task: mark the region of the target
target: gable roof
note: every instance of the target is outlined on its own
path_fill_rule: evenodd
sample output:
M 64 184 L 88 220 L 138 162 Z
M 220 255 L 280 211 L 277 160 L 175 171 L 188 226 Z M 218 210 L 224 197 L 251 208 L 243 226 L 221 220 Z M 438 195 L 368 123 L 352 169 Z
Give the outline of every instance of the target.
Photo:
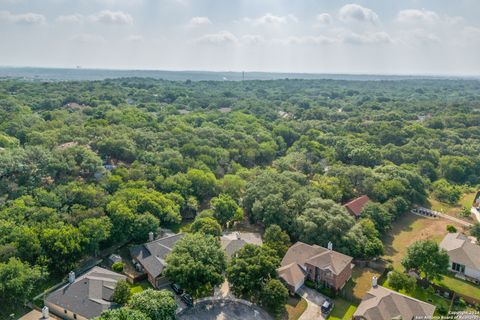
M 100 267 L 93 267 L 90 271 L 79 277 L 72 283 L 64 286 L 49 294 L 44 300 L 56 305 L 71 312 L 82 316 L 86 318 L 93 318 L 98 316 L 104 311 L 116 306 L 111 300 L 116 284 L 118 280 L 125 280 L 126 276 L 122 275 Z
M 355 216 L 360 216 L 363 209 L 363 208 L 368 201 L 370 201 L 369 197 L 367 195 L 363 195 L 359 197 L 350 201 L 343 205 L 347 210 L 351 214 Z
M 168 254 L 172 251 L 173 247 L 177 241 L 183 238 L 184 234 L 175 234 L 154 241 L 148 242 L 144 244 L 132 247 L 130 251 L 131 256 L 137 260 L 142 266 L 151 276 L 155 278 L 159 276 L 162 272 L 166 265 L 165 259 Z
M 450 258 L 451 262 L 459 263 L 464 265 L 475 270 L 480 270 L 480 245 L 473 243 L 468 237 L 463 234 L 459 233 L 448 233 L 445 237 L 440 244 L 440 247 L 446 250 Z
M 352 257 L 343 254 L 317 245 L 311 245 L 301 242 L 297 242 L 288 249 L 281 263 L 281 267 L 277 269 L 279 276 L 289 284 L 295 287 L 299 282 L 300 272 L 306 269 L 305 264 L 309 264 L 324 270 L 328 269 L 335 275 L 339 274 L 344 270 L 351 267 Z M 304 273 L 302 277 L 306 277 Z
M 363 317 L 368 320 L 401 318 L 402 319 L 412 319 L 416 316 L 419 317 L 431 318 L 433 315 L 435 310 L 435 306 L 391 290 L 381 286 L 377 286 L 371 288 L 365 295 L 353 316 L 356 317 Z
M 228 258 L 231 258 L 236 252 L 242 248 L 247 244 L 262 245 L 262 240 L 260 235 L 255 233 L 247 232 L 232 232 L 230 233 L 224 233 L 221 238 L 221 245 L 225 252 Z

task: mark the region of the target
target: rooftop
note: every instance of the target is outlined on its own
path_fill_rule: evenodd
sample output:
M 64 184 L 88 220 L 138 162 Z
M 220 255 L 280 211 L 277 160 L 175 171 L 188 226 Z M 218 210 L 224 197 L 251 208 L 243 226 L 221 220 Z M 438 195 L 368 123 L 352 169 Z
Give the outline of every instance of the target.
M 75 281 L 64 286 L 49 294 L 45 299 L 46 302 L 49 302 L 86 318 L 93 318 L 98 316 L 104 311 L 116 306 L 111 300 L 117 281 L 126 279 L 126 276 L 98 267 L 94 267 L 90 271 L 75 279 Z
M 363 209 L 363 208 L 368 201 L 370 201 L 369 197 L 367 195 L 363 195 L 359 197 L 350 201 L 343 205 L 349 212 L 355 216 L 360 216 Z
M 480 270 L 480 245 L 477 244 L 468 237 L 463 234 L 459 233 L 448 233 L 445 237 L 440 244 L 440 247 L 446 250 L 449 256 L 451 261 L 465 265 L 465 266 L 476 270 Z
M 371 288 L 364 296 L 353 317 L 363 317 L 367 319 L 414 319 L 414 317 L 422 317 L 430 319 L 433 315 L 436 307 L 427 303 L 399 293 L 381 286 L 377 286 Z

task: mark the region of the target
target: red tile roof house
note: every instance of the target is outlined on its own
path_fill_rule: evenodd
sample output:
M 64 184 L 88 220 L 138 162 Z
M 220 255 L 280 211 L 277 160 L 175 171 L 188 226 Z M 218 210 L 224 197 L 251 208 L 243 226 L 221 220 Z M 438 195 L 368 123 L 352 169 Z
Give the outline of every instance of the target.
M 350 214 L 356 218 L 360 217 L 364 207 L 366 203 L 370 201 L 369 197 L 367 195 L 363 195 L 343 205 L 347 210 Z
M 290 247 L 282 260 L 281 265 L 277 270 L 279 276 L 285 283 L 291 293 L 297 292 L 304 283 L 305 280 L 308 279 L 333 290 L 338 291 L 342 289 L 347 281 L 351 278 L 353 265 L 351 262 L 353 258 L 338 252 L 332 250 L 332 244 L 329 243 L 328 249 L 317 245 L 309 245 L 302 242 L 298 242 Z

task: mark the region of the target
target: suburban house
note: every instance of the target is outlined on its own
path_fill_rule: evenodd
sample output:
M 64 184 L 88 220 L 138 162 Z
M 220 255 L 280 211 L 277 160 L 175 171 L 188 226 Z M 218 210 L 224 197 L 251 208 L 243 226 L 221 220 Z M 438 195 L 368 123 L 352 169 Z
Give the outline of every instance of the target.
M 366 203 L 370 201 L 369 197 L 367 195 L 363 195 L 359 197 L 350 201 L 343 205 L 350 214 L 356 218 L 360 217 L 364 207 Z
M 262 245 L 263 243 L 260 234 L 256 233 L 248 232 L 231 232 L 229 233 L 224 233 L 221 238 L 221 245 L 224 250 L 226 254 L 228 259 L 231 259 L 233 255 L 247 244 Z
M 353 265 L 352 262 L 352 257 L 343 254 L 332 250 L 332 243 L 328 243 L 328 249 L 317 245 L 309 245 L 302 242 L 298 242 L 290 247 L 282 260 L 281 265 L 277 270 L 279 276 L 285 283 L 291 293 L 295 293 L 303 285 L 305 280 L 308 279 L 326 287 L 336 291 L 341 290 L 347 281 L 351 278 Z
M 112 296 L 118 280 L 126 280 L 126 276 L 111 271 L 100 267 L 95 267 L 76 279 L 75 273 L 70 272 L 69 277 L 69 283 L 47 295 L 44 300 L 44 305 L 48 308 L 49 312 L 63 319 L 78 320 L 82 320 L 91 319 L 100 316 L 103 311 L 118 307 L 112 300 Z
M 449 269 L 461 277 L 476 283 L 480 283 L 480 245 L 477 244 L 474 238 L 470 238 L 463 234 L 459 233 L 448 233 L 440 244 L 440 247 L 446 250 L 449 256 Z
M 373 281 L 373 286 L 365 295 L 353 316 L 353 320 L 366 320 L 389 319 L 400 319 L 404 320 L 423 319 L 432 319 L 436 307 L 430 304 L 399 293 L 381 286 L 377 285 L 377 280 L 374 276 Z
M 166 265 L 165 258 L 172 251 L 173 247 L 177 241 L 183 238 L 184 234 L 176 234 L 168 236 L 155 240 L 153 238 L 153 233 L 150 236 L 150 241 L 144 244 L 132 247 L 130 250 L 132 261 L 139 270 L 146 273 L 149 281 L 155 289 L 163 285 L 168 283 L 168 279 L 162 276 L 162 272 Z

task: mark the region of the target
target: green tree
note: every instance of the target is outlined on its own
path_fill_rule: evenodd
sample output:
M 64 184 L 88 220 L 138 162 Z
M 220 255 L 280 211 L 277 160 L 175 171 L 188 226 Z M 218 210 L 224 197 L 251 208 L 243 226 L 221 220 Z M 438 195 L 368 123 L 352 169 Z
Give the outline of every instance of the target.
M 402 264 L 406 270 L 416 270 L 422 273 L 424 277 L 427 281 L 438 279 L 441 279 L 442 275 L 448 272 L 449 261 L 449 257 L 447 253 L 444 249 L 440 249 L 437 243 L 431 240 L 421 240 L 416 242 L 407 248 L 407 252 L 405 256 L 402 260 Z
M 214 174 L 210 172 L 205 171 L 198 169 L 191 169 L 187 171 L 187 179 L 191 182 L 192 190 L 195 196 L 202 201 L 214 195 L 216 191 L 217 187 L 217 181 Z
M 97 320 L 150 320 L 150 318 L 140 311 L 125 307 L 109 310 L 102 312 L 101 316 L 94 319 Z
M 127 282 L 126 280 L 118 280 L 112 296 L 112 301 L 113 301 L 118 304 L 123 306 L 124 305 L 129 301 L 131 294 L 130 287 Z
M 44 229 L 41 236 L 42 247 L 47 258 L 50 258 L 49 262 L 51 270 L 61 273 L 64 273 L 74 268 L 76 264 L 78 257 L 82 255 L 83 250 L 82 245 L 84 241 L 80 232 L 78 229 L 70 225 L 66 225 L 55 228 Z
M 222 229 L 219 223 L 213 218 L 206 217 L 202 218 L 197 217 L 194 221 L 190 227 L 190 230 L 195 233 L 199 232 L 207 235 L 211 235 L 216 237 L 220 237 L 222 232 Z
M 280 261 L 274 250 L 264 246 L 259 246 L 248 244 L 241 249 L 240 249 L 232 259 L 227 267 L 226 274 L 232 290 L 237 296 L 245 297 L 250 299 L 258 297 L 263 286 L 269 279 L 276 277 L 276 269 L 278 266 Z
M 85 246 L 87 250 L 87 252 L 96 254 L 98 252 L 99 248 L 101 242 L 106 240 L 109 238 L 112 225 L 108 217 L 101 217 L 99 218 L 89 218 L 84 220 L 80 222 L 79 226 L 79 230 L 82 235 L 85 242 Z
M 374 223 L 377 230 L 382 234 L 386 232 L 391 229 L 392 220 L 393 220 L 392 216 L 385 207 L 384 205 L 378 203 L 368 202 L 364 207 L 362 211 L 362 216 L 371 219 Z
M 214 212 L 214 216 L 221 225 L 225 226 L 228 222 L 236 220 L 240 220 L 243 218 L 243 214 L 242 210 L 234 200 L 228 194 L 222 194 L 217 197 L 212 199 L 211 202 L 212 208 Z
M 260 298 L 261 304 L 267 308 L 267 309 L 272 310 L 274 314 L 279 314 L 284 309 L 288 299 L 289 294 L 288 289 L 284 286 L 282 282 L 276 279 L 269 279 L 263 287 L 261 293 Z
M 177 307 L 177 305 L 174 298 L 174 294 L 170 291 L 166 290 L 162 290 L 158 291 L 156 290 L 149 289 L 133 295 L 129 303 L 129 307 L 133 309 L 141 312 L 146 315 L 149 319 L 154 320 L 174 320 Z
M 404 289 L 409 292 L 411 292 L 415 289 L 416 282 L 415 278 L 411 277 L 404 273 L 395 270 L 388 272 L 388 282 L 389 284 L 394 290 L 399 291 Z
M 45 272 L 42 272 L 41 268 L 37 266 L 31 266 L 27 263 L 24 263 L 18 259 L 14 258 L 10 258 L 7 263 L 0 263 L 0 300 L 3 306 L 10 306 L 25 303 L 32 295 L 37 286 L 47 275 Z
M 280 258 L 284 256 L 290 245 L 290 238 L 286 232 L 282 230 L 279 226 L 274 224 L 266 228 L 263 238 L 264 244 L 274 250 Z
M 477 241 L 480 242 L 480 222 L 477 222 L 471 227 L 470 231 L 470 235 L 474 237 L 476 237 Z
M 188 292 L 195 296 L 199 295 L 207 289 L 211 289 L 215 286 L 223 283 L 223 272 L 226 266 L 226 258 L 218 239 L 212 236 L 196 233 L 186 235 L 176 243 L 172 251 L 166 258 L 167 265 L 164 271 L 165 275 L 172 281 L 178 284 Z

